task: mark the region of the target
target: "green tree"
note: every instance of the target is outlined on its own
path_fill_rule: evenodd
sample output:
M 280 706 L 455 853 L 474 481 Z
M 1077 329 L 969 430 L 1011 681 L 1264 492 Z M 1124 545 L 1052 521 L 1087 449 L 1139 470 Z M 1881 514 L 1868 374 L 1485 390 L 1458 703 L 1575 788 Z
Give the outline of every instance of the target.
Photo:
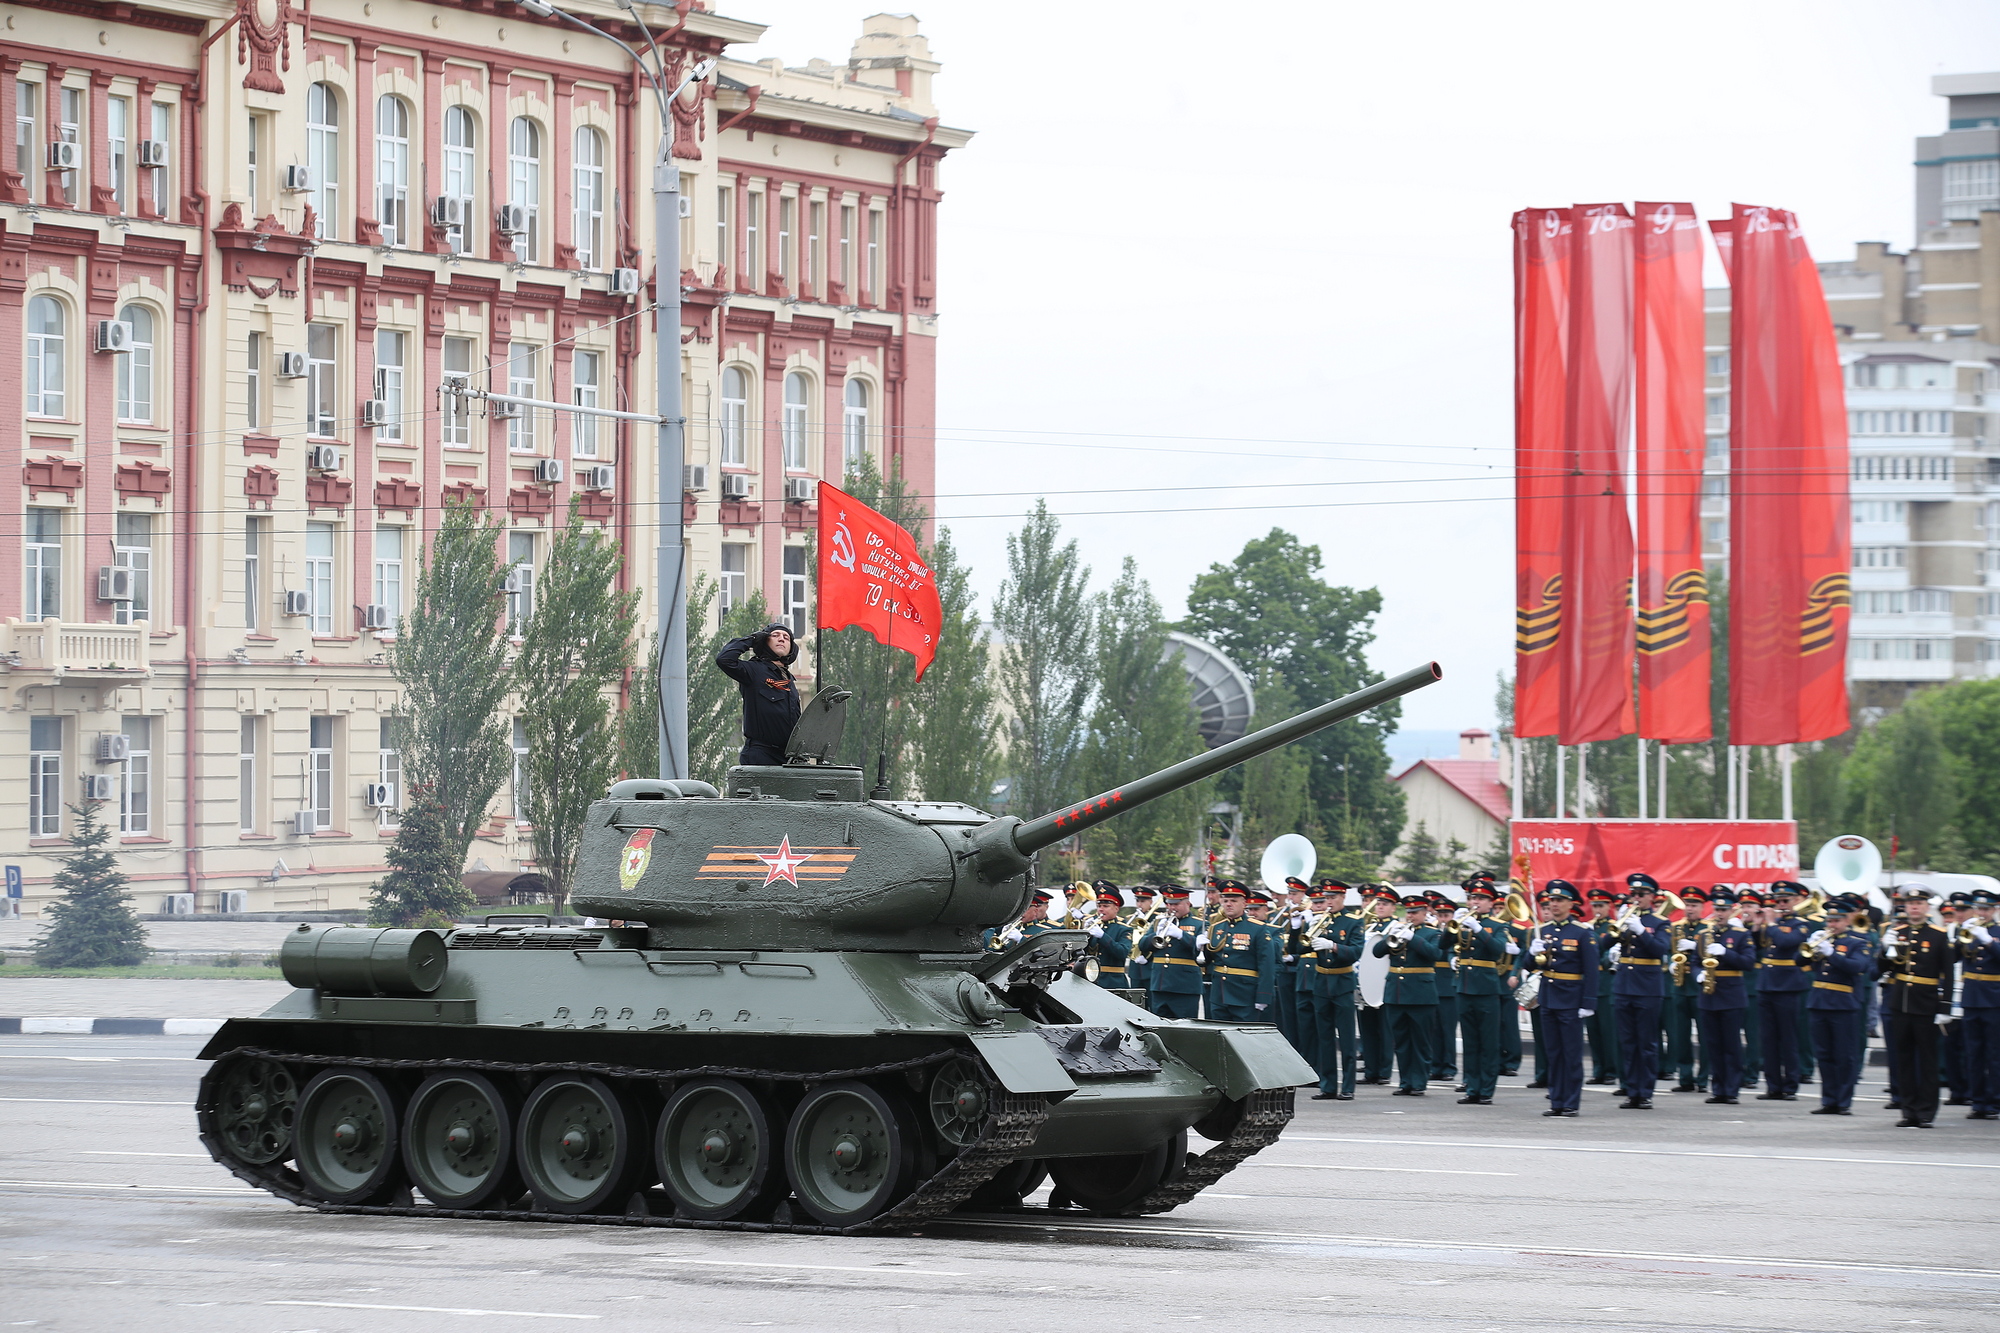
M 1275 838 L 1292 832 L 1309 838 L 1317 848 L 1328 840 L 1325 828 L 1317 821 L 1310 793 L 1311 754 L 1305 742 L 1284 745 L 1224 772 L 1216 782 L 1221 798 L 1237 807 L 1238 842 L 1243 850 L 1243 863 L 1233 869 L 1239 877 L 1254 878 L 1258 873 L 1264 848 Z M 1253 732 L 1301 712 L 1294 694 L 1271 664 L 1253 665 L 1251 673 L 1256 707 L 1247 729 Z
M 604 796 L 619 767 L 619 738 L 612 717 L 612 692 L 632 663 L 636 593 L 617 589 L 622 563 L 620 548 L 602 529 L 580 522 L 578 500 L 572 499 L 568 520 L 553 543 L 538 580 L 536 603 L 522 631 L 522 647 L 515 665 L 528 752 L 521 762 L 536 867 L 549 882 L 557 905 L 567 901 L 589 804 Z
M 369 922 L 378 926 L 447 928 L 477 905 L 473 894 L 466 888 L 462 874 L 463 856 L 455 851 L 447 827 L 447 810 L 428 787 L 412 786 L 399 813 L 399 829 L 386 853 L 391 872 L 373 886 L 370 899 Z
M 1026 817 L 1050 811 L 1082 796 L 1080 761 L 1093 682 L 1091 675 L 1094 611 L 1088 591 L 1089 571 L 1081 562 L 1075 541 L 1062 542 L 1059 521 L 1040 500 L 1022 528 L 1007 538 L 1009 573 L 994 603 L 994 625 L 1000 637 L 999 666 L 1002 700 L 1011 714 L 1007 750 L 1013 782 L 1012 809 Z
M 714 664 L 726 643 L 752 633 L 772 622 L 762 591 L 755 591 L 739 604 L 720 613 L 716 628 L 704 637 L 690 633 L 689 698 L 689 775 L 721 786 L 727 770 L 738 762 L 743 743 L 741 698 L 736 682 Z M 714 591 L 703 587 L 704 576 L 696 580 L 697 596 L 690 596 L 691 608 L 699 599 L 704 619 Z
M 1444 872 L 1445 854 L 1437 838 L 1429 831 L 1425 821 L 1419 820 L 1397 852 L 1395 857 L 1388 869 L 1403 883 L 1439 883 Z
M 1169 626 L 1147 582 L 1138 576 L 1136 561 L 1127 556 L 1117 581 L 1096 599 L 1095 704 L 1081 762 L 1085 791 L 1103 792 L 1201 752 L 1202 748 L 1192 694 L 1179 654 L 1168 652 Z M 1143 873 L 1174 875 L 1195 843 L 1213 782 L 1203 782 L 1148 803 L 1085 834 L 1085 850 L 1094 873 L 1127 884 Z
M 111 829 L 99 820 L 99 802 L 89 801 L 70 808 L 77 821 L 70 839 L 73 848 L 52 880 L 62 896 L 47 909 L 49 923 L 33 943 L 35 965 L 50 968 L 79 968 L 131 966 L 144 962 L 148 953 L 145 928 L 134 913 L 127 896 L 127 878 L 118 868 L 116 855 L 110 848 Z
M 1956 775 L 1930 707 L 1908 706 L 1861 733 L 1842 771 L 1847 815 L 1855 830 L 1883 845 L 1886 851 L 1890 835 L 1899 837 L 1909 864 L 1922 864 L 1924 856 L 1937 846 L 1940 833 L 1954 822 L 1958 807 Z
M 506 575 L 495 549 L 500 528 L 466 503 L 449 503 L 422 567 L 410 611 L 399 620 L 395 642 L 389 647 L 389 664 L 403 691 L 403 713 L 399 729 L 402 771 L 409 786 L 426 788 L 442 806 L 446 841 L 460 865 L 513 765 L 510 725 L 503 709 L 515 681 L 500 620 Z
M 1231 563 L 1214 565 L 1194 581 L 1184 628 L 1221 648 L 1254 677 L 1267 666 L 1281 674 L 1302 706 L 1311 707 L 1383 679 L 1363 657 L 1382 598 L 1377 590 L 1331 586 L 1321 578 L 1322 553 L 1275 527 L 1266 537 L 1251 540 Z M 1400 835 L 1404 812 L 1404 794 L 1388 779 L 1389 762 L 1384 742 L 1400 714 L 1400 703 L 1391 702 L 1362 717 L 1328 728 L 1299 743 L 1310 756 L 1309 790 L 1316 820 L 1344 847 L 1392 847 Z
M 1991 793 L 2000 792 L 2000 679 L 1965 680 L 1917 694 L 1907 707 L 1930 716 L 1952 759 L 1957 790 L 1965 796 L 1956 811 L 1956 823 L 1971 856 L 1987 860 L 2000 853 L 2000 801 L 1991 800 Z

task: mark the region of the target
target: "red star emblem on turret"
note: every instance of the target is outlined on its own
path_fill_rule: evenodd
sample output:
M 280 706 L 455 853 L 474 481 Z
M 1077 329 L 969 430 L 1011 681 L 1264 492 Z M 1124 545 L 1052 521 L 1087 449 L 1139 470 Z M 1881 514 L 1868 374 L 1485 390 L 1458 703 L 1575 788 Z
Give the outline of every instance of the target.
M 798 866 L 812 858 L 813 854 L 794 854 L 789 847 L 789 839 L 787 835 L 781 839 L 781 845 L 776 855 L 768 856 L 758 853 L 752 853 L 769 868 L 764 884 L 768 885 L 779 879 L 785 880 L 798 887 L 796 872 Z

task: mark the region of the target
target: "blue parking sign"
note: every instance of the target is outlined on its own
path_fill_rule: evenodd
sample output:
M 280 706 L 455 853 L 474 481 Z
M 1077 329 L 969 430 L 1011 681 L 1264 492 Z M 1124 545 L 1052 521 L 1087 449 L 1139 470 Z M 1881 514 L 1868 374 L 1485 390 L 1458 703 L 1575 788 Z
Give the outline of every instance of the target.
M 5 874 L 6 896 L 10 898 L 23 898 L 23 878 L 21 868 L 17 865 L 10 864 L 5 866 Z

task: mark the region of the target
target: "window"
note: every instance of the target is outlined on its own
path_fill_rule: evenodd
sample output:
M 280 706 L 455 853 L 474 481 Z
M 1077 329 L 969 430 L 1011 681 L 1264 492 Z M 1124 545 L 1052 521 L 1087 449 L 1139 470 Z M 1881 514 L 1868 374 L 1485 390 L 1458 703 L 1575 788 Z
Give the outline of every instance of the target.
M 856 233 L 856 210 L 853 206 L 843 205 L 840 210 L 840 232 L 838 240 L 838 257 L 839 279 L 845 300 L 853 301 L 856 295 L 854 265 L 854 241 Z
M 1947 638 L 1885 639 L 1856 638 L 1850 641 L 1850 659 L 1864 661 L 1950 661 L 1952 656 L 1952 640 Z
M 508 364 L 508 393 L 514 397 L 536 398 L 538 381 L 536 366 L 538 347 L 517 343 L 512 345 Z M 531 408 L 518 408 L 518 415 L 507 419 L 507 439 L 510 452 L 536 453 L 536 410 Z
M 250 113 L 245 120 L 245 161 L 248 210 L 253 216 L 258 212 L 262 195 L 261 165 L 262 144 L 265 133 L 262 114 Z
M 392 626 L 401 613 L 404 570 L 405 529 L 399 526 L 380 526 L 375 531 L 375 546 L 373 580 L 373 602 L 387 608 Z
M 131 213 L 130 162 L 130 143 L 132 128 L 132 101 L 123 97 L 110 97 L 106 103 L 106 137 L 109 160 L 109 174 L 114 206 L 119 213 Z
M 513 119 L 510 135 L 510 202 L 524 209 L 526 214 L 525 231 L 518 239 L 515 257 L 522 262 L 535 263 L 539 256 L 539 205 L 541 185 L 541 136 L 539 126 L 524 116 Z
M 1728 520 L 1707 520 L 1705 524 L 1706 540 L 1713 544 L 1722 544 L 1727 541 L 1728 533 Z
M 408 246 L 411 239 L 408 217 L 408 193 L 410 170 L 409 132 L 409 107 L 401 98 L 385 94 L 377 101 L 377 174 L 378 218 L 384 243 L 393 246 Z
M 121 767 L 120 833 L 128 835 L 150 834 L 150 771 L 152 718 L 144 716 L 123 718 L 121 730 L 128 742 L 128 756 Z
M 397 823 L 396 813 L 402 806 L 402 791 L 399 744 L 399 719 L 386 717 L 379 719 L 377 781 L 387 787 L 389 792 L 388 802 L 379 809 L 378 822 L 382 827 L 391 827 Z
M 524 763 L 530 753 L 524 719 L 515 718 L 512 727 L 512 748 L 513 758 L 511 787 L 512 799 L 512 816 L 519 822 L 525 823 L 530 817 L 524 771 Z
M 312 813 L 312 825 L 317 832 L 333 829 L 334 753 L 335 718 L 315 715 L 310 718 L 307 759 L 307 779 L 306 808 Z
M 29 508 L 26 512 L 25 537 L 25 619 L 30 622 L 61 618 L 61 571 L 63 511 L 51 508 Z
M 747 437 L 749 377 L 740 367 L 731 366 L 724 369 L 722 381 L 721 446 L 721 464 L 726 467 L 747 467 Z
M 776 265 L 781 281 L 789 288 L 794 275 L 793 254 L 797 201 L 791 197 L 781 197 L 779 201 L 779 214 Z
M 2000 592 L 1989 592 L 1981 592 L 1978 596 L 1978 613 L 1982 616 L 2000 616 Z
M 1711 376 L 1723 376 L 1730 373 L 1730 357 L 1727 352 L 1708 354 L 1706 360 L 1707 374 Z
M 151 103 L 151 138 L 163 145 L 170 145 L 173 105 L 156 100 Z M 168 212 L 166 183 L 168 170 L 164 167 L 155 167 L 147 169 L 153 207 L 157 215 L 165 217 Z
M 453 395 L 445 395 L 443 399 L 442 426 L 442 446 L 448 448 L 471 448 L 473 444 L 471 420 L 468 401 Z M 459 337 L 447 337 L 442 340 L 442 373 L 446 379 L 461 382 L 469 381 L 472 369 L 473 343 L 471 339 Z
M 727 269 L 732 262 L 731 229 L 733 186 L 728 184 L 718 185 L 716 192 L 716 261 L 719 270 Z
M 262 624 L 269 518 L 249 515 L 245 520 L 244 537 L 244 592 L 243 611 L 245 628 L 254 631 Z
M 256 833 L 260 828 L 257 747 L 259 719 L 251 714 L 240 717 L 238 780 L 239 832 Z
M 871 304 L 884 305 L 884 284 L 883 275 L 886 219 L 883 210 L 871 209 L 868 216 L 867 261 L 868 298 Z
M 1725 475 L 1708 474 L 1703 477 L 1702 486 L 1702 495 L 1707 498 L 1727 498 L 1729 491 L 1729 478 Z
M 783 568 L 781 594 L 782 619 L 792 626 L 794 637 L 802 637 L 807 632 L 806 609 L 807 587 L 806 564 L 806 547 L 788 544 L 783 550 Z
M 1952 413 L 1944 411 L 1871 410 L 1850 412 L 1850 433 L 1856 435 L 1901 435 L 1920 434 L 1949 435 L 1952 429 Z
M 744 277 L 748 288 L 753 291 L 763 291 L 765 270 L 761 236 L 765 195 L 758 190 L 746 193 Z
M 63 417 L 66 413 L 66 311 L 61 302 L 51 296 L 36 296 L 28 302 L 24 381 L 25 412 L 28 416 Z
M 825 281 L 825 231 L 826 203 L 814 200 L 809 206 L 804 282 L 805 294 L 817 297 L 823 293 Z
M 1924 481 L 1947 482 L 1952 481 L 1953 461 L 1949 456 L 1884 456 L 1852 455 L 1851 460 L 1851 476 L 1853 480 L 1878 481 Z
M 78 146 L 83 169 L 60 172 L 62 195 L 65 203 L 72 207 L 80 207 L 80 194 L 84 183 L 88 178 L 87 154 L 84 150 L 83 125 L 86 90 L 65 87 L 60 89 L 58 133 L 60 141 Z
M 1908 502 L 1899 500 L 1854 500 L 1852 504 L 1852 522 L 1856 524 L 1873 523 L 1903 523 L 1907 522 Z
M 477 169 L 475 130 L 472 115 L 464 106 L 452 105 L 446 109 L 443 124 L 443 156 L 442 195 L 459 200 L 464 222 L 462 234 L 467 242 L 478 230 L 475 220 Z
M 404 377 L 407 334 L 378 328 L 376 339 L 375 377 L 373 397 L 386 405 L 386 423 L 376 428 L 375 438 L 379 441 L 399 441 L 403 440 Z
M 1858 546 L 1853 548 L 1853 566 L 1856 570 L 1873 569 L 1904 569 L 1907 564 L 1907 548 L 1900 546 Z
M 132 327 L 132 346 L 130 351 L 116 356 L 115 387 L 118 420 L 130 423 L 151 423 L 154 419 L 154 411 L 155 323 L 153 315 L 147 307 L 134 304 L 121 308 L 118 318 Z
M 149 514 L 120 512 L 115 517 L 113 562 L 115 567 L 132 571 L 132 601 L 116 603 L 115 620 L 119 625 L 151 620 L 150 588 L 152 568 L 153 517 Z
M 263 333 L 252 333 L 247 335 L 245 347 L 246 354 L 245 371 L 245 428 L 252 431 L 260 430 L 263 425 L 263 401 L 265 374 L 266 337 Z
M 1712 435 L 1706 437 L 1705 454 L 1705 465 L 1713 467 L 1726 467 L 1728 462 L 1728 437 L 1724 435 Z
M 604 140 L 597 130 L 584 125 L 576 130 L 574 152 L 573 240 L 579 265 L 587 271 L 602 268 L 603 253 L 604 173 Z
M 1857 590 L 1852 595 L 1852 606 L 1855 614 L 1875 615 L 1895 615 L 1904 613 L 1907 606 L 1907 593 L 1901 590 Z
M 843 428 L 843 456 L 846 469 L 849 473 L 858 471 L 869 447 L 869 385 L 864 381 L 850 376 L 846 381 L 844 391 Z
M 32 837 L 60 837 L 63 796 L 61 784 L 63 727 L 62 717 L 32 717 L 30 721 L 29 821 L 28 834 Z
M 1990 209 L 2000 205 L 2000 160 L 1985 159 L 1972 161 L 1948 162 L 1944 164 L 1943 189 L 1943 215 L 1946 220 L 1976 220 L 1982 208 Z
M 327 522 L 307 522 L 306 527 L 306 553 L 304 573 L 308 598 L 308 628 L 313 634 L 331 634 L 334 630 L 335 525 Z
M 326 83 L 313 83 L 308 90 L 307 115 L 307 166 L 310 180 L 309 201 L 315 213 L 315 235 L 322 239 L 338 239 L 339 157 L 339 109 L 336 90 Z
M 748 545 L 738 543 L 724 543 L 721 548 L 721 572 L 718 603 L 718 610 L 724 614 L 747 601 L 747 575 Z
M 533 612 L 535 580 L 535 536 L 531 533 L 513 532 L 508 535 L 508 553 L 509 571 L 506 588 L 506 621 L 509 635 L 520 636 Z
M 41 88 L 38 84 L 17 78 L 16 87 L 15 170 L 22 175 L 31 197 L 38 197 L 34 189 L 41 157 L 41 146 L 44 142 L 39 123 L 38 105 Z
M 798 372 L 790 372 L 785 379 L 781 438 L 783 449 L 783 464 L 787 470 L 802 471 L 807 469 L 807 450 L 809 382 L 807 376 Z
M 602 355 L 593 351 L 576 351 L 572 363 L 572 400 L 578 407 L 600 407 Z M 578 458 L 597 458 L 599 453 L 599 430 L 602 419 L 595 416 L 579 413 L 571 415 L 573 455 Z
M 1951 614 L 1951 594 L 1948 590 L 1936 588 L 1919 588 L 1908 591 L 1908 609 L 1911 614 Z
M 337 375 L 336 350 L 337 329 L 333 325 L 311 324 L 307 331 L 308 380 L 307 385 L 307 433 L 312 436 L 332 437 L 337 429 L 336 403 Z
M 1725 393 L 1712 393 L 1705 396 L 1705 411 L 1712 425 L 1718 426 L 1727 422 L 1729 411 L 1729 396 Z

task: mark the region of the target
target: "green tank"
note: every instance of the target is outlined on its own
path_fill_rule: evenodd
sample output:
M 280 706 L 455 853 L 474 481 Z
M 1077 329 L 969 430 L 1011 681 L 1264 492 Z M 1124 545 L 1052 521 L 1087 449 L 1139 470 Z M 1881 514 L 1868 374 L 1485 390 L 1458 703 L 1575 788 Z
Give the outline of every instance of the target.
M 824 762 L 837 748 L 843 696 L 827 691 L 806 709 L 783 766 L 732 768 L 724 792 L 694 781 L 626 780 L 589 810 L 574 907 L 612 924 L 579 930 L 507 917 L 448 931 L 299 926 L 281 949 L 283 973 L 297 989 L 262 1016 L 229 1020 L 207 1044 L 196 1113 L 203 1143 L 236 1177 L 300 1205 L 333 1212 L 839 1232 L 906 1229 L 956 1209 L 1014 1208 L 1046 1177 L 1055 1203 L 1120 1217 L 1173 1209 L 1279 1136 L 1311 1071 L 1273 1027 L 1162 1019 L 1090 979 L 1084 932 L 1053 930 L 994 951 L 984 941 L 1026 906 L 1035 852 L 1147 801 L 1439 679 L 1433 663 L 1073 806 L 1026 821 L 952 804 L 867 798 L 862 770 Z M 1191 1131 L 1213 1145 L 1190 1154 Z

